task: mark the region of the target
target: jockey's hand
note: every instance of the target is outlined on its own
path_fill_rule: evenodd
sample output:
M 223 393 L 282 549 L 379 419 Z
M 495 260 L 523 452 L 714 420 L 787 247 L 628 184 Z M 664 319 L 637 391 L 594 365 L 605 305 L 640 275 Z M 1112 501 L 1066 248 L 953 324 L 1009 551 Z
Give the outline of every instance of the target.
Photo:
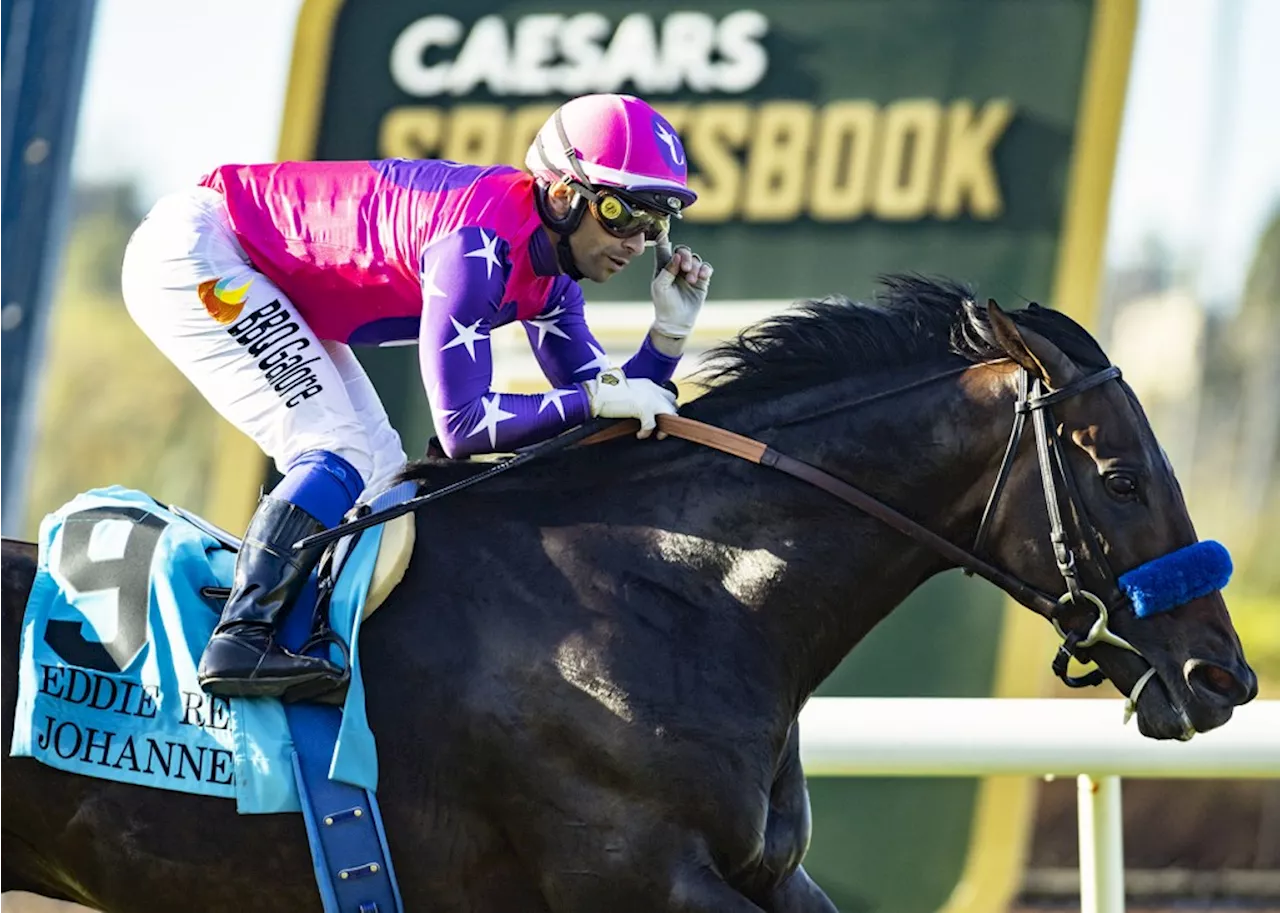
M 672 248 L 669 236 L 664 233 L 655 244 L 655 274 L 651 284 L 651 293 L 655 311 L 654 332 L 671 339 L 683 341 L 691 332 L 706 298 L 713 269 L 688 247 L 683 245 Z
M 627 378 L 620 368 L 613 368 L 602 372 L 594 379 L 583 384 L 589 397 L 591 415 L 595 417 L 640 419 L 641 427 L 636 437 L 644 439 L 650 436 L 656 426 L 656 416 L 660 414 L 676 415 L 676 398 L 671 392 L 644 378 Z

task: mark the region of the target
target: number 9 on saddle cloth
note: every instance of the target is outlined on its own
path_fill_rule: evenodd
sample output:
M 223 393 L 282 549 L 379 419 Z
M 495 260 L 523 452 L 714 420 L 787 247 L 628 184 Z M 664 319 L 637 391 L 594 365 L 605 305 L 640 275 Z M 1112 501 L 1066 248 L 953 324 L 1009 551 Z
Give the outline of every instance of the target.
M 23 622 L 17 715 L 11 755 L 32 757 L 62 770 L 135 784 L 235 799 L 241 813 L 267 813 L 300 809 L 290 758 L 292 746 L 283 706 L 276 700 L 227 698 L 205 694 L 196 682 L 196 665 L 216 622 L 235 560 L 235 538 L 185 511 L 165 508 L 141 492 L 115 487 L 86 492 L 43 520 L 40 533 L 38 570 Z M 347 538 L 329 551 L 341 576 L 323 583 L 325 624 L 355 644 L 361 622 L 386 598 L 406 569 L 415 529 L 410 514 L 354 540 Z M 353 676 L 344 707 L 342 732 L 333 758 L 336 778 L 371 790 L 377 785 L 376 750 L 365 719 L 357 653 L 349 667 Z M 297 644 L 310 638 L 316 585 L 312 584 L 294 609 L 281 635 Z M 412 494 L 413 486 L 403 486 L 399 498 Z

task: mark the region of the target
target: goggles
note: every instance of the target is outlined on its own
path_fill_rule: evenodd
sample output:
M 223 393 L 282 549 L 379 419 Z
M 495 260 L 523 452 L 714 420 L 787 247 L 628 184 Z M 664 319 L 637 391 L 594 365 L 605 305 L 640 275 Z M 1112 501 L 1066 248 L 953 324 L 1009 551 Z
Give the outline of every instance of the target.
M 643 233 L 647 241 L 655 241 L 669 230 L 669 217 L 629 202 L 621 196 L 609 191 L 594 190 L 588 195 L 588 206 L 593 216 L 608 233 L 619 238 L 629 238 Z

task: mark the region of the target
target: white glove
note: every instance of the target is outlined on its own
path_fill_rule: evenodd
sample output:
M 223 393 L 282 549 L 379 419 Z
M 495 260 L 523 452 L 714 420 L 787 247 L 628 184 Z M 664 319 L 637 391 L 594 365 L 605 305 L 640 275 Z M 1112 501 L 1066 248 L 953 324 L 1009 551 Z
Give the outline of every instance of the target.
M 681 245 L 673 250 L 668 234 L 663 234 L 655 244 L 655 274 L 651 284 L 651 293 L 655 311 L 654 330 L 661 335 L 682 341 L 690 334 L 707 295 L 713 268 L 686 246 Z
M 589 400 L 592 417 L 621 418 L 638 418 L 641 424 L 637 438 L 647 438 L 656 426 L 656 415 L 663 414 L 676 415 L 676 398 L 671 392 L 645 378 L 627 378 L 621 368 L 613 368 L 603 372 L 584 384 Z

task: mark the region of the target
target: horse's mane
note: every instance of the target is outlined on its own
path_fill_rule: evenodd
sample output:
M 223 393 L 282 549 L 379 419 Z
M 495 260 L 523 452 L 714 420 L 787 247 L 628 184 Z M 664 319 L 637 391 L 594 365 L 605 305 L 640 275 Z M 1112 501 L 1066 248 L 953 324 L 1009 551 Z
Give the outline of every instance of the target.
M 708 404 L 725 400 L 760 399 L 891 368 L 938 361 L 955 356 L 974 363 L 1006 358 L 995 339 L 984 304 L 979 304 L 969 286 L 948 279 L 909 274 L 883 275 L 872 301 L 860 304 L 840 295 L 800 301 L 791 309 L 750 326 L 732 340 L 710 351 L 699 379 L 710 388 L 704 398 Z M 1107 357 L 1089 333 L 1065 315 L 1033 304 L 1009 314 L 1015 322 L 1049 339 L 1080 365 L 1095 368 L 1108 366 Z
M 971 288 L 953 280 L 913 274 L 883 275 L 870 302 L 862 303 L 840 296 L 798 301 L 791 309 L 748 326 L 737 337 L 710 351 L 697 379 L 710 389 L 681 412 L 712 422 L 718 415 L 748 402 L 768 400 L 803 389 L 899 367 L 958 359 L 976 363 L 1006 358 L 989 323 L 985 304 L 979 304 Z M 1097 370 L 1110 364 L 1094 337 L 1067 316 L 1033 303 L 1022 309 L 1007 311 L 1015 323 L 1048 338 L 1079 365 Z M 411 464 L 402 477 L 447 484 L 485 469 L 490 464 L 470 462 L 450 465 L 449 461 L 430 459 Z

